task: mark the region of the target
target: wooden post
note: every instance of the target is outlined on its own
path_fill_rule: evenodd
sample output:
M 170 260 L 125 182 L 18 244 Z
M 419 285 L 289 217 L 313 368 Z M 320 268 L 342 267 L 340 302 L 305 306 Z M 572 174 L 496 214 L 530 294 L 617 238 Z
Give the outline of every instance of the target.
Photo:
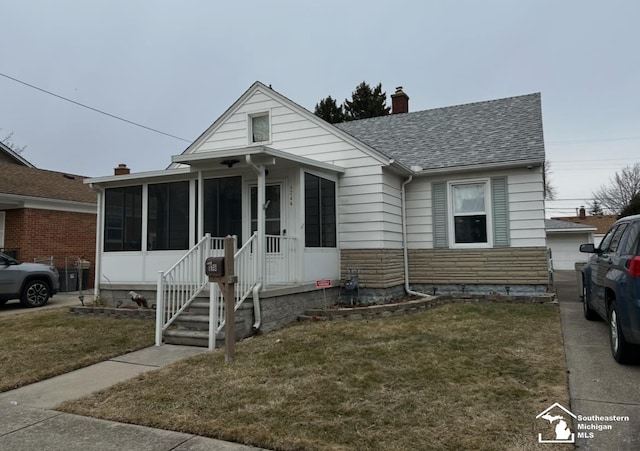
M 227 236 L 224 241 L 225 261 L 225 269 L 224 282 L 221 287 L 223 291 L 225 306 L 225 363 L 233 363 L 235 356 L 235 285 L 236 279 L 234 266 L 234 240 L 232 236 Z

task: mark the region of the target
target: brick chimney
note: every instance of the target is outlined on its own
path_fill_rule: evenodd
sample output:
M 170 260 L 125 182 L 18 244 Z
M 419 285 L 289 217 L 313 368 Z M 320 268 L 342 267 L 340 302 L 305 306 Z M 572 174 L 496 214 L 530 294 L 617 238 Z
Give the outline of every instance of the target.
M 402 85 L 396 88 L 395 93 L 391 95 L 392 107 L 391 114 L 405 113 L 409 113 L 409 108 L 408 104 L 409 98 L 407 94 L 403 90 Z
M 579 218 L 581 219 L 585 219 L 586 217 L 586 211 L 584 206 L 580 206 L 579 211 Z
M 127 165 L 122 163 L 117 166 L 119 167 L 114 168 L 114 175 L 118 176 L 121 175 L 125 175 L 130 174 L 130 169 L 126 166 Z

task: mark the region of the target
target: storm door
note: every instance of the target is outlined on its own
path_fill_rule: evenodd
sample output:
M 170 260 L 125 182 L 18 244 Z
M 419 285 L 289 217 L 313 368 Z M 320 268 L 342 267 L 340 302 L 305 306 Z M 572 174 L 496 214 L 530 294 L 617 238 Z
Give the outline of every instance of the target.
M 286 235 L 286 230 L 282 230 L 282 207 L 283 205 L 281 197 L 282 189 L 282 184 L 270 184 L 265 186 L 265 201 L 266 205 L 265 216 L 265 235 Z M 251 228 L 250 233 L 257 231 L 257 186 L 251 186 L 250 190 L 251 204 Z

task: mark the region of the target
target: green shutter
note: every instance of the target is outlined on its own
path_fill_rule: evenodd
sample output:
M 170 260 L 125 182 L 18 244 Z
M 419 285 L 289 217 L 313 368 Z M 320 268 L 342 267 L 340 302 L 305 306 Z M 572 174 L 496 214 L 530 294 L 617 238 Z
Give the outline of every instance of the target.
M 495 177 L 491 179 L 491 187 L 493 218 L 493 235 L 494 247 L 508 247 L 510 243 L 509 232 L 508 197 L 507 177 Z
M 446 182 L 437 182 L 432 184 L 432 205 L 433 227 L 433 248 L 448 248 L 447 227 L 447 186 Z

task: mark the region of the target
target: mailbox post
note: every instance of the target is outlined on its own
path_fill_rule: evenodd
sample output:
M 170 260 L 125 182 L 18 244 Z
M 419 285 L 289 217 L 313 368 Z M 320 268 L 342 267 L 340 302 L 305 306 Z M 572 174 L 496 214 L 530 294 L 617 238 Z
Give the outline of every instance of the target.
M 233 363 L 235 356 L 235 283 L 238 281 L 234 271 L 234 239 L 230 236 L 226 236 L 224 242 L 224 257 L 209 257 L 206 261 L 206 272 L 209 278 L 209 282 L 217 282 L 223 295 L 225 308 L 225 363 Z M 214 306 L 209 307 L 214 309 Z

